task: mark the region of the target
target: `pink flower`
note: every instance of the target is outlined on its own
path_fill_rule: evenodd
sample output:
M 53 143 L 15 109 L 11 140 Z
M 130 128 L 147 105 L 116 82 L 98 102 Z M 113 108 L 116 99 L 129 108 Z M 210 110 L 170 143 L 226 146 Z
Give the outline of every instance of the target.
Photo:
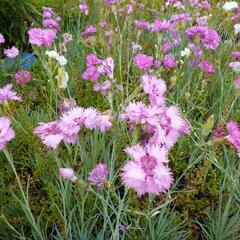
M 73 182 L 77 180 L 77 176 L 76 178 L 75 173 L 73 169 L 71 168 L 59 168 L 59 174 L 65 179 L 73 181 Z
M 69 99 L 63 99 L 65 100 L 61 102 L 58 106 L 59 110 L 63 113 L 68 111 L 72 109 L 77 106 L 77 104 L 75 100 L 76 99 L 71 98 Z
M 136 20 L 135 22 L 135 26 L 140 29 L 150 29 L 150 25 L 147 21 L 141 20 Z
M 97 29 L 92 25 L 91 25 L 87 27 L 83 33 L 82 31 L 82 35 L 85 39 L 86 38 L 91 35 L 92 35 L 97 32 Z
M 54 13 L 53 9 L 49 7 L 43 7 L 43 18 L 48 18 L 49 19 L 53 17 Z
M 58 31 L 60 30 L 60 22 L 55 19 L 44 19 L 43 22 L 43 27 L 46 28 Z
M 235 84 L 234 82 L 236 88 L 238 88 L 239 90 L 240 86 L 240 77 L 239 77 L 235 80 Z
M 108 80 L 106 80 L 106 81 L 101 84 L 102 83 L 96 83 L 94 87 L 94 91 L 98 92 L 99 90 L 104 97 L 111 88 L 111 82 Z
M 172 24 L 169 21 L 165 20 L 162 21 L 158 19 L 157 18 L 151 26 L 152 33 L 153 32 L 164 32 L 168 31 L 172 28 Z
M 137 68 L 141 70 L 146 69 L 152 68 L 151 67 L 153 63 L 153 57 L 145 55 L 146 54 L 139 54 L 137 55 L 133 58 L 134 63 L 136 64 Z
M 46 46 L 50 48 L 56 37 L 56 33 L 53 30 L 49 29 L 45 29 L 45 30 L 38 28 L 33 28 L 28 31 L 29 39 L 29 43 L 34 44 L 32 45 L 42 46 L 42 45 Z
M 228 134 L 227 139 L 237 150 L 239 157 L 240 155 L 240 130 L 237 123 L 233 121 L 232 121 L 227 124 L 227 130 Z
M 86 57 L 87 67 L 89 67 L 94 65 L 98 65 L 102 63 L 102 60 L 98 58 L 95 54 L 90 54 Z
M 107 165 L 103 163 L 100 163 L 96 165 L 89 174 L 88 179 L 88 180 L 90 183 L 90 185 L 96 186 L 98 190 L 103 190 L 104 188 L 104 183 L 107 179 L 109 174 Z
M 164 61 L 163 64 L 166 69 L 170 69 L 175 67 L 176 65 L 175 57 L 171 55 L 167 55 L 164 57 Z
M 214 65 L 209 62 L 210 61 L 204 60 L 206 61 L 201 61 L 198 66 L 199 66 L 199 68 L 203 70 L 205 72 L 209 74 L 214 74 L 216 71 L 216 69 Z
M 84 73 L 83 71 L 82 77 L 84 80 L 95 81 L 99 80 L 98 79 L 101 75 L 101 74 L 98 69 L 98 68 L 94 66 L 92 66 L 88 67 L 85 71 Z
M 86 15 L 88 15 L 89 11 L 88 7 L 85 1 L 82 1 L 79 6 L 80 11 L 84 13 Z
M 114 76 L 114 61 L 111 57 L 107 58 L 101 61 L 101 63 L 98 68 L 98 70 L 102 75 L 106 76 L 111 79 L 115 78 L 114 77 L 113 74 Z
M 0 150 L 2 150 L 10 140 L 14 139 L 15 135 L 14 131 L 11 127 L 11 123 L 9 119 L 5 117 L 0 117 Z
M 26 70 L 22 70 L 18 71 L 15 75 L 15 78 L 17 82 L 18 83 L 16 84 L 23 85 L 29 82 L 31 77 L 30 72 Z
M 160 106 L 164 106 L 165 104 L 164 93 L 165 93 L 167 89 L 166 84 L 164 81 L 164 80 L 158 78 L 154 75 L 148 74 L 146 74 L 141 77 L 141 82 L 143 85 L 143 89 L 145 93 L 149 94 L 150 101 L 152 106 L 156 105 Z
M 19 55 L 19 50 L 15 47 L 13 46 L 12 48 L 8 49 L 4 49 L 4 54 L 9 58 L 14 58 Z
M 11 90 L 12 88 L 12 84 L 7 84 L 5 87 L 1 88 L 0 89 L 0 103 L 1 105 L 4 101 L 9 100 L 21 101 L 22 100 L 21 97 L 17 96 L 17 94 Z
M 164 165 L 168 162 L 166 149 L 155 145 L 146 145 L 144 148 L 139 145 L 136 145 L 125 149 L 125 152 L 130 156 L 132 160 L 127 162 L 123 168 L 121 175 L 123 184 L 127 187 L 132 188 L 136 191 L 138 196 L 140 196 L 146 193 L 157 195 L 169 189 L 173 181 L 172 173 L 170 169 Z
M 239 59 L 240 57 L 240 51 L 235 51 L 231 53 L 231 55 L 234 59 L 235 58 Z
M 187 35 L 190 41 L 198 44 L 199 43 L 203 44 L 207 49 L 211 49 L 213 50 L 217 48 L 219 46 L 220 42 L 220 37 L 216 31 L 205 26 L 195 26 L 188 28 L 186 32 L 187 32 Z
M 0 34 L 0 44 L 2 44 L 6 41 L 5 40 L 2 34 Z

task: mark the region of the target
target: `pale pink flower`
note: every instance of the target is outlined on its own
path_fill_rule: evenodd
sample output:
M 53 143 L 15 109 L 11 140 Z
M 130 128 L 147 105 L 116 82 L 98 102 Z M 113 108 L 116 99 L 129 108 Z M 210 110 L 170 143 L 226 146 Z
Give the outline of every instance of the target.
M 75 173 L 73 169 L 71 168 L 59 168 L 59 174 L 65 179 L 73 181 L 73 182 L 77 180 L 77 176 L 76 178 Z
M 0 89 L 0 103 L 1 105 L 4 101 L 9 100 L 20 101 L 22 100 L 21 97 L 19 97 L 16 93 L 12 91 L 12 84 L 7 84 L 5 87 L 1 88 Z
M 12 140 L 15 136 L 14 130 L 11 127 L 11 121 L 6 117 L 0 117 L 0 150 L 2 150 L 10 140 Z
M 122 169 L 121 178 L 122 176 L 122 182 L 126 187 L 133 188 L 137 193 L 139 197 L 144 194 L 147 193 L 155 195 L 159 195 L 160 193 L 165 192 L 169 189 L 173 181 L 172 173 L 170 169 L 164 165 L 168 162 L 167 155 L 167 151 L 165 148 L 154 145 L 147 145 L 144 147 L 139 146 L 141 145 L 136 145 L 125 149 L 126 153 L 130 156 L 132 160 L 127 162 Z
M 229 142 L 235 147 L 237 151 L 239 156 L 240 156 L 240 130 L 238 126 L 237 122 L 232 121 L 227 124 L 227 130 L 228 136 L 226 137 Z
M 106 82 L 100 83 L 96 83 L 94 86 L 94 91 L 99 92 L 99 90 L 104 97 L 111 88 L 111 82 L 108 80 L 104 81 Z
M 0 44 L 3 44 L 5 41 L 4 37 L 1 33 L 0 35 Z
M 4 55 L 5 55 L 9 58 L 14 58 L 19 55 L 19 50 L 14 46 L 9 49 L 4 49 Z
M 103 163 L 100 163 L 96 165 L 89 174 L 88 178 L 89 184 L 97 187 L 97 189 L 102 190 L 104 189 L 104 182 L 107 180 L 109 173 L 107 165 Z

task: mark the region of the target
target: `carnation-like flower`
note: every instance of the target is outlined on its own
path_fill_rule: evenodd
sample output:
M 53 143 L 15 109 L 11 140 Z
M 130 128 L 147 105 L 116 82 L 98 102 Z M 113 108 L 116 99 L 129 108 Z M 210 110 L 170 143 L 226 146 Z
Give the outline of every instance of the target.
M 97 81 L 101 75 L 101 74 L 98 69 L 98 68 L 94 66 L 92 66 L 88 67 L 85 71 L 85 72 L 82 73 L 82 78 L 85 80 L 93 81 Z
M 234 72 L 239 72 L 240 70 L 240 62 L 231 62 L 229 65 L 230 69 L 231 67 Z
M 54 60 L 58 61 L 59 65 L 62 66 L 66 65 L 67 63 L 67 59 L 62 55 L 58 54 L 55 50 L 49 51 L 48 50 L 44 53 L 51 58 L 56 59 Z
M 16 93 L 12 91 L 12 84 L 7 84 L 5 87 L 1 88 L 0 89 L 0 103 L 1 105 L 4 101 L 9 100 L 20 101 L 22 100 L 21 97 L 19 97 Z
M 136 20 L 135 22 L 135 26 L 140 29 L 150 29 L 150 25 L 147 21 L 141 20 Z
M 227 139 L 237 150 L 239 157 L 240 155 L 240 130 L 237 123 L 233 121 L 232 121 L 227 124 L 227 130 L 228 134 Z
M 57 31 L 61 30 L 60 29 L 60 22 L 55 19 L 44 19 L 43 22 L 43 27 L 46 28 L 51 29 Z
M 3 44 L 5 41 L 4 37 L 1 33 L 0 35 L 0 44 Z
M 11 121 L 6 117 L 0 117 L 0 150 L 2 150 L 10 140 L 12 140 L 15 136 L 14 130 L 11 127 Z
M 221 7 L 226 11 L 230 11 L 236 8 L 238 8 L 238 3 L 234 1 L 228 1 L 230 2 L 225 2 L 225 4 Z
M 172 171 L 165 165 L 168 161 L 167 156 L 167 151 L 165 148 L 154 145 L 147 145 L 143 147 L 139 145 L 136 145 L 125 149 L 125 152 L 130 156 L 132 160 L 127 162 L 122 169 L 121 178 L 122 176 L 122 183 L 127 187 L 132 188 L 136 191 L 138 196 L 140 196 L 146 193 L 157 195 L 168 190 L 173 182 Z
M 97 187 L 97 189 L 102 190 L 104 189 L 104 182 L 107 180 L 109 173 L 107 165 L 103 163 L 100 163 L 96 165 L 89 174 L 88 178 L 89 184 Z
M 19 55 L 19 50 L 15 47 L 14 46 L 9 49 L 4 49 L 4 54 L 9 58 L 14 58 Z
M 152 25 L 151 23 L 151 31 L 154 32 L 163 32 L 168 31 L 172 28 L 172 24 L 169 21 L 165 20 L 162 21 L 158 19 L 156 19 Z
M 194 26 L 189 28 L 188 28 L 186 32 L 187 32 L 188 39 L 192 42 L 196 44 L 200 43 L 204 45 L 205 47 L 205 48 L 214 50 L 215 49 L 219 46 L 220 42 L 220 37 L 218 33 L 216 31 L 205 26 Z
M 95 34 L 97 31 L 96 27 L 95 27 L 92 25 L 91 25 L 87 27 L 83 33 L 82 31 L 82 35 L 85 39 L 86 38 L 91 35 Z
M 167 55 L 164 57 L 164 61 L 163 64 L 166 69 L 170 69 L 175 67 L 176 65 L 175 57 L 172 55 Z
M 235 83 L 234 84 L 237 89 L 240 89 L 240 77 L 238 77 L 235 81 Z
M 75 173 L 73 169 L 71 168 L 59 168 L 59 174 L 65 179 L 70 180 L 74 182 L 77 180 L 77 176 L 76 178 Z
M 151 67 L 153 63 L 153 57 L 145 55 L 146 54 L 139 54 L 137 55 L 133 58 L 134 63 L 136 64 L 137 68 L 141 70 L 146 69 L 152 68 Z
M 15 78 L 17 82 L 18 83 L 16 84 L 23 85 L 29 82 L 31 77 L 30 72 L 26 70 L 22 70 L 18 71 L 15 75 Z
M 189 57 L 191 53 L 191 50 L 189 48 L 185 48 L 184 50 L 180 52 L 180 55 L 183 57 Z
M 104 97 L 110 89 L 111 87 L 111 82 L 108 80 L 104 81 L 106 82 L 100 83 L 96 83 L 94 86 L 94 91 L 99 92 L 99 90 Z
M 56 32 L 50 29 L 43 29 L 45 30 L 38 28 L 33 28 L 28 31 L 29 39 L 29 43 L 30 43 L 37 46 L 46 46 L 50 48 L 56 37 Z
M 52 8 L 48 7 L 43 7 L 43 15 L 42 13 L 43 18 L 52 18 L 54 14 L 54 12 Z
M 89 10 L 87 5 L 85 1 L 82 1 L 79 6 L 80 11 L 84 13 L 86 15 L 88 15 Z
M 214 74 L 216 71 L 216 69 L 214 65 L 209 62 L 210 61 L 204 60 L 206 61 L 201 61 L 198 66 L 199 66 L 199 68 L 203 70 L 205 72 L 209 74 Z
M 63 99 L 65 100 L 61 102 L 58 106 L 59 110 L 63 113 L 68 111 L 72 109 L 77 106 L 76 100 L 72 98 L 68 99 Z

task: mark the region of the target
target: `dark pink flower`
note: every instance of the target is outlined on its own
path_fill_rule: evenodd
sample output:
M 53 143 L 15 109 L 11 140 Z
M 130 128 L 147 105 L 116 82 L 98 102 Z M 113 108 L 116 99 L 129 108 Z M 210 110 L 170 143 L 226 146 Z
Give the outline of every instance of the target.
M 31 77 L 30 72 L 26 70 L 22 70 L 18 71 L 15 75 L 15 78 L 17 82 L 18 83 L 16 84 L 23 85 L 29 82 Z
M 148 69 L 152 67 L 153 61 L 153 57 L 145 55 L 146 54 L 140 54 L 136 55 L 133 59 L 134 63 L 136 64 L 137 68 L 141 70 L 146 69 Z
M 216 69 L 214 65 L 209 62 L 210 61 L 204 60 L 206 61 L 201 61 L 198 66 L 199 66 L 199 68 L 203 70 L 205 72 L 209 74 L 214 74 L 216 71 Z

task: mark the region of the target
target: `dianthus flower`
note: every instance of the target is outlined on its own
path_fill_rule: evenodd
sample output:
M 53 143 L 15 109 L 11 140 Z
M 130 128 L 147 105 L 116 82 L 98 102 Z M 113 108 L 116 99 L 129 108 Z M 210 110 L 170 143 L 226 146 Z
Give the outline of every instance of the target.
M 0 150 L 2 150 L 10 140 L 12 140 L 15 136 L 14 130 L 11 127 L 11 121 L 6 117 L 0 117 Z
M 148 56 L 144 54 L 140 54 L 136 55 L 133 59 L 134 63 L 136 64 L 137 68 L 141 70 L 146 69 L 152 68 L 151 67 L 153 63 L 153 58 L 152 56 Z
M 90 185 L 96 186 L 98 190 L 103 190 L 104 188 L 104 182 L 107 180 L 109 173 L 107 165 L 103 163 L 98 163 L 91 171 L 89 174 L 88 179 Z
M 9 49 L 4 49 L 4 55 L 5 55 L 9 58 L 14 58 L 19 55 L 19 50 L 15 47 L 14 46 Z
M 203 70 L 205 72 L 209 74 L 214 74 L 216 71 L 216 69 L 214 65 L 209 62 L 210 61 L 204 60 L 206 61 L 201 61 L 198 66 L 199 66 L 199 68 Z
M 173 182 L 172 172 L 169 168 L 165 166 L 165 163 L 168 162 L 167 155 L 167 151 L 165 148 L 154 145 L 147 145 L 144 147 L 139 146 L 141 145 L 136 145 L 125 149 L 125 152 L 130 156 L 132 160 L 128 161 L 122 169 L 121 178 L 122 176 L 122 183 L 127 187 L 134 189 L 139 197 L 146 193 L 157 195 L 168 190 Z
M 29 82 L 31 77 L 30 72 L 26 70 L 22 70 L 18 71 L 15 75 L 15 78 L 17 82 L 18 83 L 16 84 L 23 85 Z
M 5 87 L 1 88 L 0 89 L 0 103 L 1 105 L 4 101 L 9 100 L 20 101 L 22 100 L 21 97 L 19 97 L 16 93 L 12 91 L 12 84 L 7 84 Z
M 227 132 L 228 134 L 227 139 L 237 150 L 239 157 L 240 155 L 240 130 L 237 123 L 233 121 L 232 121 L 227 124 Z

